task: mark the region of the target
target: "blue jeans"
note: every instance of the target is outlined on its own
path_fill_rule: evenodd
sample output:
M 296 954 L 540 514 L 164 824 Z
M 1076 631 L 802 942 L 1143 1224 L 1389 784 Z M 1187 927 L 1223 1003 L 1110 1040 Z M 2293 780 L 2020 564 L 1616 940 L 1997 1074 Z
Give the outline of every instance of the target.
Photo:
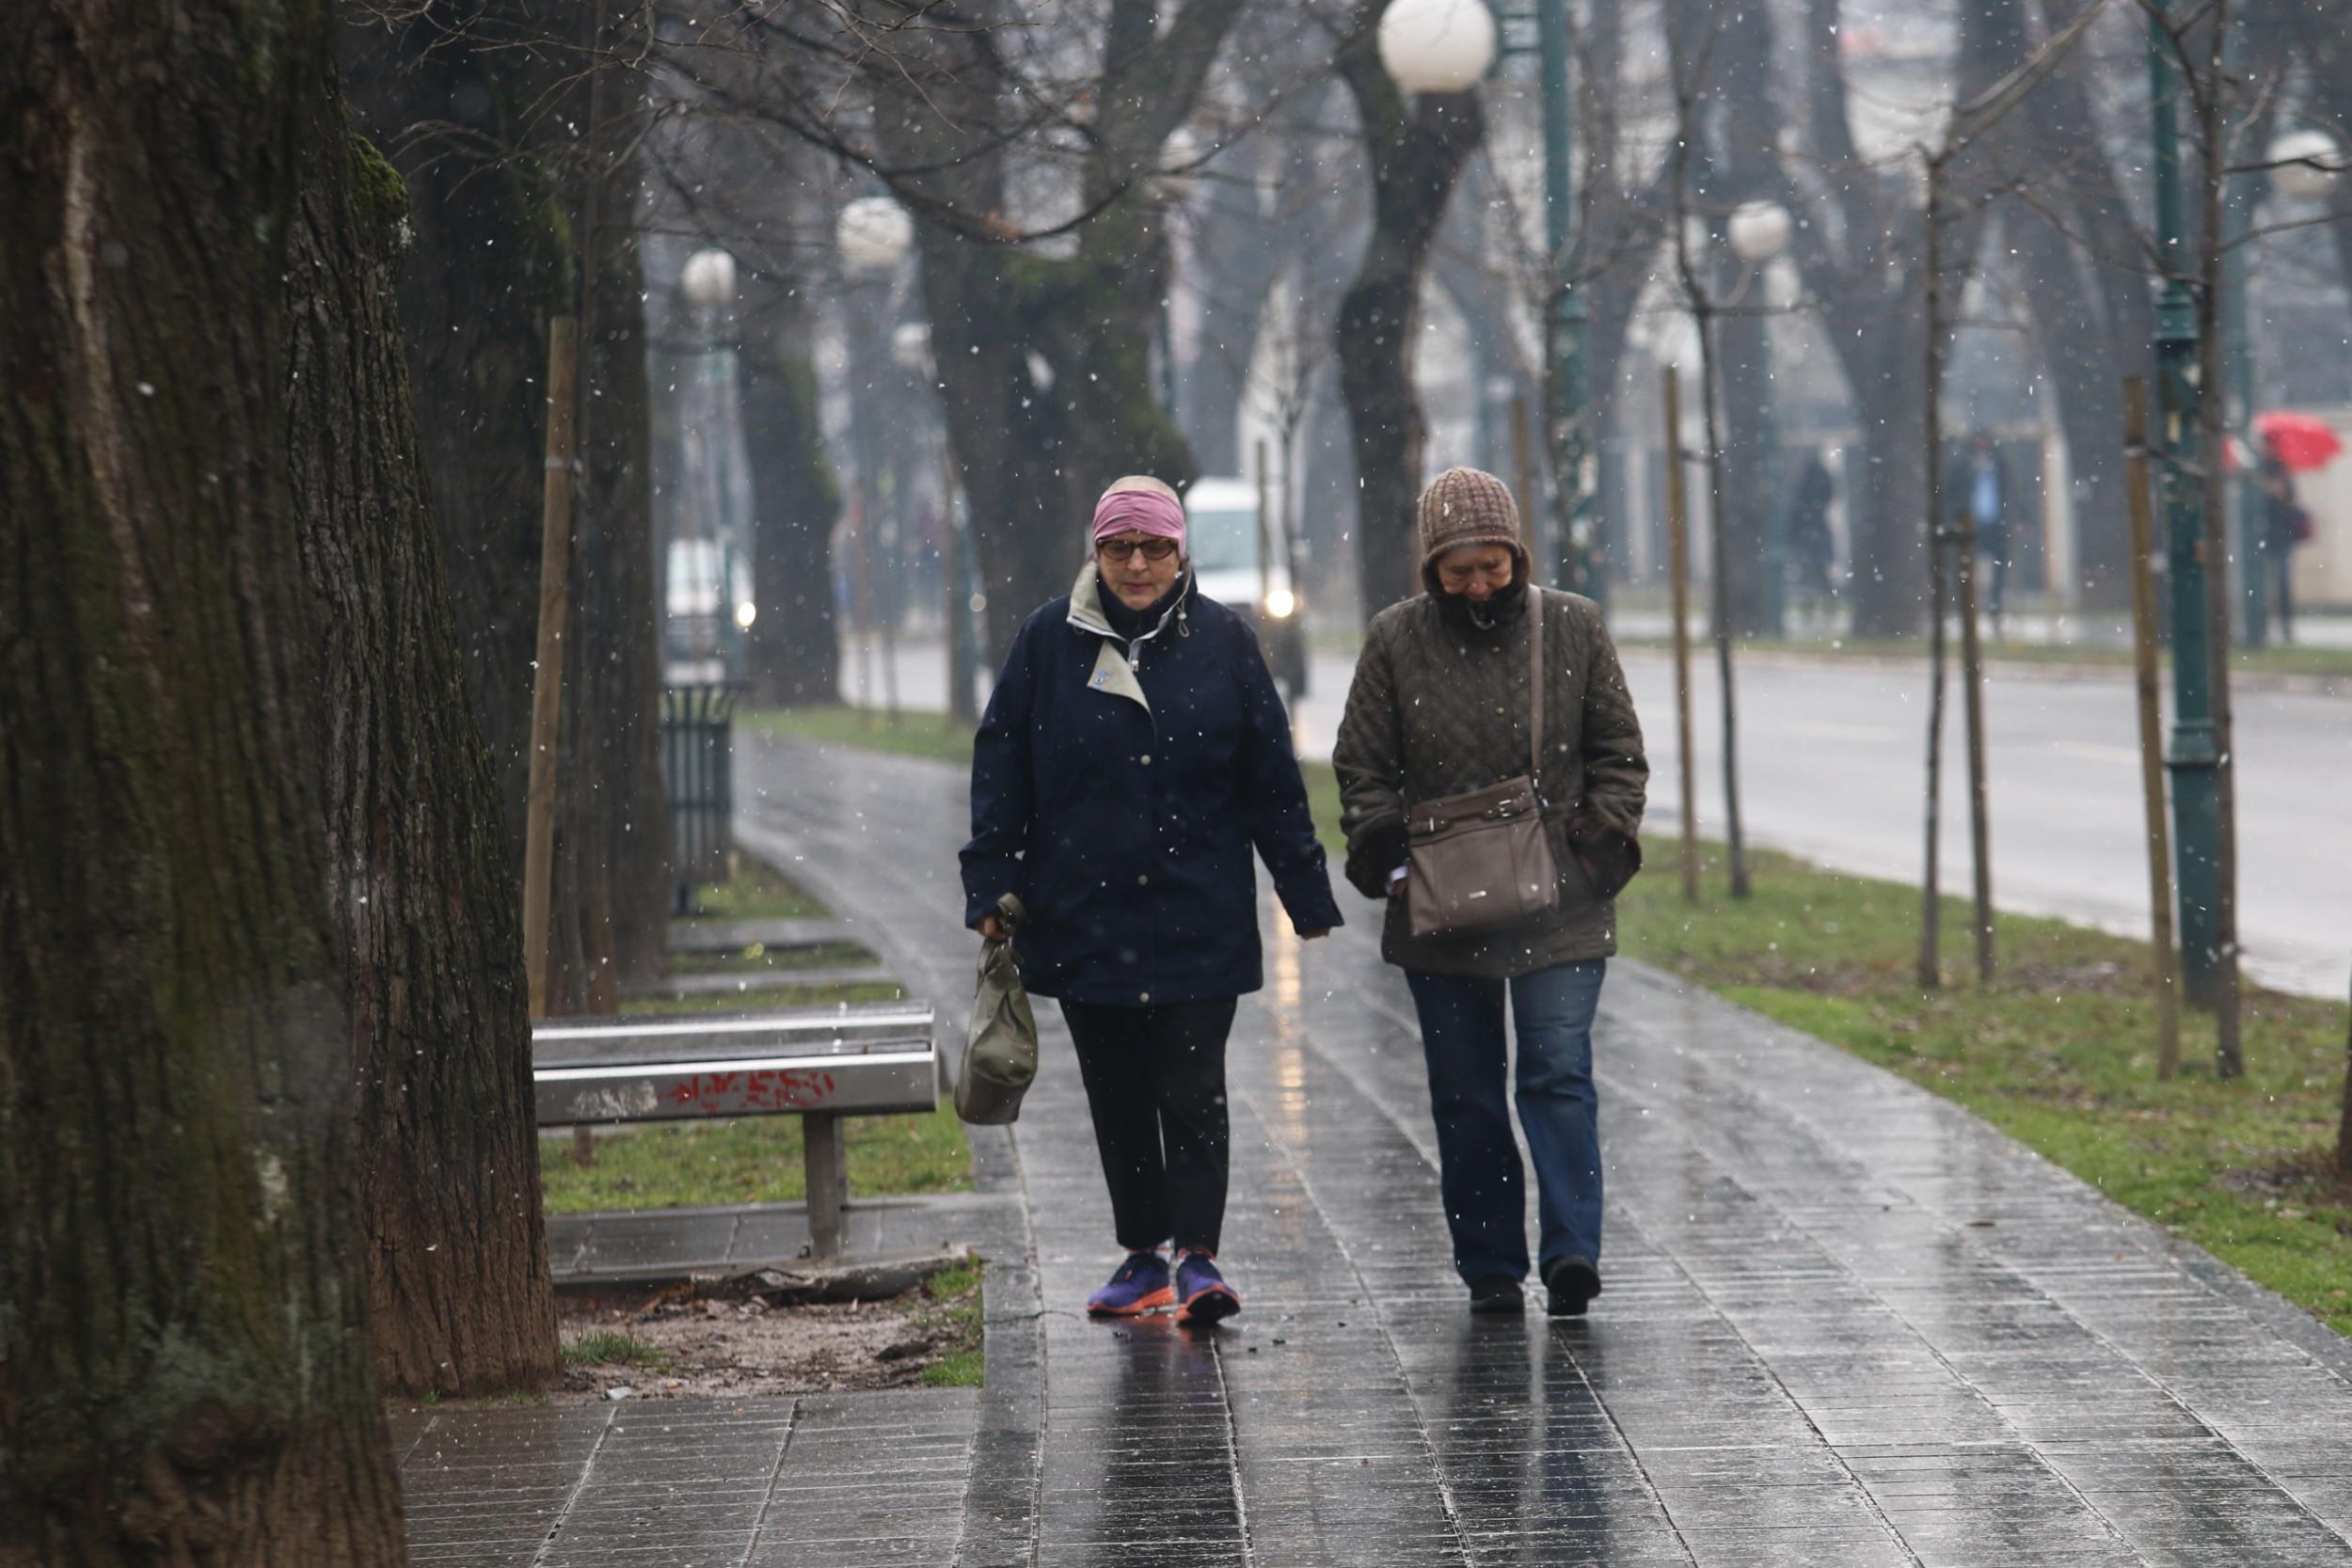
M 1605 959 L 1564 963 L 1508 980 L 1470 978 L 1406 971 L 1422 1031 L 1441 1164 L 1441 1187 L 1458 1275 L 1467 1282 L 1499 1275 L 1521 1280 L 1529 1274 L 1522 1170 L 1505 1099 L 1505 986 L 1518 1031 L 1517 1107 L 1535 1169 L 1540 1229 L 1538 1257 L 1546 1263 L 1570 1254 L 1599 1259 L 1602 1206 L 1597 1090 L 1592 1078 L 1591 1030 L 1606 969 Z

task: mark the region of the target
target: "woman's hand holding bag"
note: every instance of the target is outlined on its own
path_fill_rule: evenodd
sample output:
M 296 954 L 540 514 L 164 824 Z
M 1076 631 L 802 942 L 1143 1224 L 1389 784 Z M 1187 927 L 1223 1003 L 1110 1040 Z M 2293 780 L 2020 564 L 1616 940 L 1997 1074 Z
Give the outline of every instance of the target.
M 1015 1122 L 1025 1092 L 1036 1077 L 1039 1059 L 1038 1035 L 1031 1004 L 1020 975 L 1009 939 L 1025 914 L 1019 899 L 1008 893 L 999 899 L 993 921 L 1006 935 L 983 942 L 975 997 L 954 1093 L 955 1107 L 961 1120 L 975 1125 L 1001 1125 Z

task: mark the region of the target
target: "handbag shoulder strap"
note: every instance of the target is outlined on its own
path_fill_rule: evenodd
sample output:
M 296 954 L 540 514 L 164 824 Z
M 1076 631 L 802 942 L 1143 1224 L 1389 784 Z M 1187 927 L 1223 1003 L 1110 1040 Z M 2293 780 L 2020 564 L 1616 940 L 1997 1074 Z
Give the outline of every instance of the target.
M 1540 777 L 1546 711 L 1546 669 L 1544 658 L 1545 590 L 1539 585 L 1531 584 L 1529 593 L 1530 636 L 1531 763 L 1529 775 L 1540 794 Z

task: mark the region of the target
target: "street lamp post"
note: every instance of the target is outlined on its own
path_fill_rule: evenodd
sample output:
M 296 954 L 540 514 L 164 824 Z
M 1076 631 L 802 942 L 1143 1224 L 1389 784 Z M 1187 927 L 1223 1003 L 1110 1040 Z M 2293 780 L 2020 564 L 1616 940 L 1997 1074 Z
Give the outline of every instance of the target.
M 912 246 L 913 221 L 898 201 L 878 195 L 848 202 L 836 219 L 835 241 L 842 266 L 853 287 L 847 291 L 850 329 L 849 378 L 855 427 L 852 444 L 857 471 L 857 513 L 854 568 L 857 618 L 861 623 L 858 657 L 863 689 L 869 657 L 866 641 L 879 629 L 882 641 L 886 710 L 895 721 L 898 705 L 894 635 L 889 615 L 876 613 L 873 570 L 873 537 L 878 525 L 882 444 L 878 428 L 881 412 L 872 391 L 872 369 L 880 355 L 881 317 L 886 308 L 886 279 Z
M 1593 502 L 1595 456 L 1584 380 L 1585 302 L 1573 285 L 1571 256 L 1576 229 L 1570 63 L 1572 34 L 1568 0 L 1533 0 L 1530 9 L 1492 11 L 1480 0 L 1393 0 L 1382 16 L 1377 40 L 1383 66 L 1406 91 L 1460 92 L 1476 84 L 1501 57 L 1532 53 L 1539 56 L 1540 97 L 1545 150 L 1546 342 L 1546 443 L 1556 483 L 1552 515 L 1560 582 L 1605 603 L 1605 549 Z M 1498 40 L 1498 17 L 1512 36 Z M 1535 41 L 1524 41 L 1531 24 Z
M 1787 515 L 1782 490 L 1783 455 L 1774 411 L 1776 398 L 1768 392 L 1756 411 L 1762 461 L 1764 619 L 1767 635 L 1777 640 L 1785 635 L 1787 589 Z M 1759 284 L 1771 263 L 1786 251 L 1794 223 L 1787 209 L 1775 201 L 1756 199 L 1735 209 L 1726 222 L 1730 247 L 1740 260 L 1758 269 Z M 1761 336 L 1765 381 L 1772 378 L 1771 325 L 1767 318 Z
M 951 441 L 943 422 L 939 433 L 938 464 L 941 501 L 939 559 L 948 674 L 948 713 L 956 720 L 974 723 L 978 716 L 974 686 L 978 658 L 974 630 L 974 586 L 968 537 L 959 517 L 958 488 Z M 927 388 L 938 384 L 929 322 L 907 322 L 891 334 L 893 360 Z
M 2212 1006 L 2217 1001 L 2219 975 L 2219 797 L 2205 573 L 2200 442 L 2199 346 L 2193 303 L 2182 260 L 2189 251 L 2184 222 L 2178 119 L 2179 83 L 2168 52 L 2167 17 L 2160 8 L 2150 14 L 2150 56 L 2157 253 L 2166 271 L 2153 333 L 2159 398 L 2156 437 L 2167 531 L 2175 698 L 2167 765 L 2171 773 L 2179 921 L 2185 992 L 2194 1005 Z
M 746 542 L 737 515 L 734 436 L 737 426 L 735 354 L 724 326 L 738 296 L 737 262 L 725 249 L 709 247 L 692 253 L 680 270 L 680 291 L 694 312 L 699 337 L 697 413 L 701 501 L 690 510 L 686 537 L 711 546 L 707 557 L 689 549 L 685 565 L 690 572 L 712 571 L 714 578 L 709 646 L 695 637 L 692 654 L 716 658 L 726 679 L 740 679 L 745 674 L 747 636 L 756 611 Z

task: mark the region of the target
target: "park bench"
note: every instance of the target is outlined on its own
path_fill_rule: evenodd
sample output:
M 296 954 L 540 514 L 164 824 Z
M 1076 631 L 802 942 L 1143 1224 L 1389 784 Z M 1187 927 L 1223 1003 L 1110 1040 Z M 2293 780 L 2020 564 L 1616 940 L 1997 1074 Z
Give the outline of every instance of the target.
M 893 1002 L 754 1013 L 631 1019 L 540 1021 L 532 1029 L 532 1060 L 537 1120 L 542 1127 L 649 1122 L 685 1118 L 797 1115 L 803 1119 L 808 1215 L 813 1257 L 827 1259 L 840 1255 L 849 1194 L 840 1117 L 934 1110 L 939 1071 L 930 1005 Z

